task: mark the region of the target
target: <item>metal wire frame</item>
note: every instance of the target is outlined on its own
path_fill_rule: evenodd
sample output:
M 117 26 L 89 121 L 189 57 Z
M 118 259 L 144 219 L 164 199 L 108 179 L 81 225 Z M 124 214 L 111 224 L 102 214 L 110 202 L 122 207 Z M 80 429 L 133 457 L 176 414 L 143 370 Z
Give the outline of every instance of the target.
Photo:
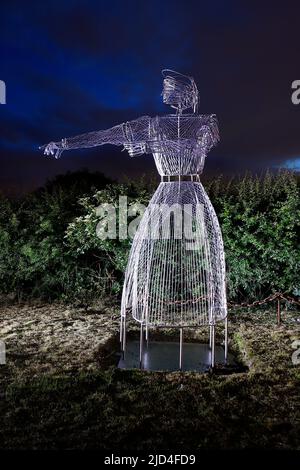
M 207 196 L 201 184 L 196 182 L 161 183 L 140 223 L 134 239 L 129 257 L 125 278 L 122 300 L 122 315 L 130 314 L 138 321 L 143 321 L 145 317 L 150 326 L 163 326 L 202 325 L 223 319 L 227 316 L 225 285 L 225 265 L 222 240 L 219 226 L 214 212 Z M 189 227 L 188 235 L 176 240 L 174 233 L 167 239 L 160 238 L 163 221 L 167 219 L 172 203 L 178 203 L 179 208 L 186 203 L 190 208 L 192 214 L 198 203 L 203 209 L 203 217 L 196 220 L 200 227 L 197 235 L 192 234 Z M 149 224 L 155 221 L 150 237 L 148 236 Z M 193 239 L 196 248 L 190 250 L 188 244 Z M 165 205 L 162 214 L 162 222 L 159 216 L 162 205 Z
M 193 108 L 193 113 L 197 112 L 199 97 L 198 90 L 193 77 L 188 76 L 169 69 L 165 69 L 161 71 L 164 78 L 163 102 L 169 105 L 174 108 L 180 113 L 184 110 L 189 108 Z
M 154 203 L 164 204 L 168 207 L 175 203 L 182 204 L 191 204 L 193 212 L 198 202 L 204 206 L 204 218 L 202 222 L 202 244 L 194 255 L 189 256 L 183 242 L 178 242 L 173 235 L 160 244 L 155 241 L 146 242 L 147 220 L 143 218 L 131 248 L 122 297 L 120 338 L 124 355 L 126 346 L 126 316 L 128 312 L 146 328 L 147 340 L 150 326 L 165 326 L 170 322 L 172 326 L 182 328 L 184 323 L 194 327 L 205 324 L 210 326 L 211 334 L 212 361 L 214 364 L 214 333 L 216 321 L 227 318 L 224 251 L 221 232 L 215 212 L 199 180 L 208 151 L 218 143 L 219 135 L 216 115 L 197 115 L 199 95 L 193 78 L 170 70 L 164 70 L 163 99 L 165 103 L 176 109 L 177 113 L 154 117 L 146 116 L 117 125 L 109 129 L 91 132 L 53 142 L 41 147 L 46 155 L 52 155 L 58 159 L 65 150 L 80 148 L 89 148 L 109 144 L 121 146 L 133 157 L 144 154 L 152 154 L 162 181 L 152 199 L 150 209 Z M 162 225 L 156 221 L 154 225 L 156 236 L 161 231 Z M 182 114 L 185 109 L 192 109 L 192 114 Z M 170 179 L 177 175 L 178 181 L 175 185 Z M 190 182 L 183 181 L 185 177 L 190 178 Z

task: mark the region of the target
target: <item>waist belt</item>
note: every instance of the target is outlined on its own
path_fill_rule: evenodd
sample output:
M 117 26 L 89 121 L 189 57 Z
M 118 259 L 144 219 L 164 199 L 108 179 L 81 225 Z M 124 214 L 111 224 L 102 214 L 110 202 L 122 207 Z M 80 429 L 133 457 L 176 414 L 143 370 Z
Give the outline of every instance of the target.
M 164 182 L 185 181 L 200 182 L 200 175 L 196 174 L 191 174 L 189 175 L 169 175 L 171 176 L 165 175 L 161 175 L 161 182 Z

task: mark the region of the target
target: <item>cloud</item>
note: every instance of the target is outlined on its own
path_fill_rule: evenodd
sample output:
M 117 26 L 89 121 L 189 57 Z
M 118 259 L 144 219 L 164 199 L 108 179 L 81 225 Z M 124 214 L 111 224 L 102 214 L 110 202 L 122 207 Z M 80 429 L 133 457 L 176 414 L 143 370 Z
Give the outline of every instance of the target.
M 298 156 L 297 158 L 285 160 L 280 164 L 275 166 L 281 168 L 286 168 L 291 170 L 300 171 L 300 159 Z
M 150 2 L 106 0 L 85 2 L 80 0 L 25 3 L 15 0 L 3 6 L 0 21 L 0 36 L 3 53 L 1 57 L 1 79 L 7 83 L 7 104 L 0 107 L 1 181 L 17 182 L 31 188 L 35 181 L 41 183 L 47 176 L 87 164 L 91 169 L 104 170 L 113 177 L 126 173 L 134 176 L 154 169 L 153 160 L 148 156 L 133 160 L 120 151 L 107 148 L 103 150 L 69 153 L 62 162 L 45 163 L 36 152 L 38 145 L 67 136 L 111 126 L 147 114 L 152 115 L 170 112 L 161 102 L 161 69 L 165 67 L 173 68 L 194 76 L 199 86 L 200 94 L 200 112 L 217 114 L 220 125 L 221 143 L 208 157 L 205 169 L 206 173 L 240 173 L 247 169 L 258 170 L 282 164 L 284 155 L 286 161 L 293 161 L 300 152 L 299 131 L 300 106 L 292 106 L 290 84 L 297 78 L 298 36 L 298 18 L 293 10 L 272 4 L 272 9 L 255 0 L 247 4 L 235 1 L 200 2 L 196 0 L 187 2 L 171 0 Z

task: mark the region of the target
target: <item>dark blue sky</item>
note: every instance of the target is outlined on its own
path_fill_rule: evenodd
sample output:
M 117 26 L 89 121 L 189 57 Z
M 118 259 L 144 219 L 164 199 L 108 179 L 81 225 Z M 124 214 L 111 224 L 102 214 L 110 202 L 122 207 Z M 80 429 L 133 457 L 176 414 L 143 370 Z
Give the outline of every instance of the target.
M 70 1 L 17 1 L 1 2 L 0 31 L 1 62 L 0 79 L 7 83 L 7 105 L 0 105 L 1 145 L 0 153 L 1 163 L 0 185 L 2 189 L 18 193 L 35 187 L 56 174 L 84 167 L 101 171 L 116 179 L 156 171 L 150 155 L 131 159 L 126 153 L 108 146 L 93 150 L 66 152 L 59 161 L 43 157 L 38 149 L 39 145 L 71 135 L 112 126 L 120 122 L 146 114 L 170 112 L 161 102 L 162 78 L 160 72 L 162 68 L 172 68 L 195 77 L 200 93 L 200 113 L 217 113 L 221 135 L 221 144 L 209 154 L 206 165 L 207 174 L 230 173 L 243 173 L 246 169 L 258 171 L 279 166 L 300 166 L 300 107 L 291 103 L 291 82 L 300 78 L 300 2 L 294 2 L 234 1 L 169 0 L 135 1 L 126 0 Z

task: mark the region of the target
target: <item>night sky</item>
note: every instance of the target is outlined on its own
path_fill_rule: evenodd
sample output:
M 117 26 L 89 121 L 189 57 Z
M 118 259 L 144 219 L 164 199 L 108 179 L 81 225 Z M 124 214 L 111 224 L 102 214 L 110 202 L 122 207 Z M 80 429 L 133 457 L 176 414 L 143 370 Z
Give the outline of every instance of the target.
M 229 1 L 171 0 L 132 1 L 128 0 L 68 1 L 17 1 L 1 2 L 0 29 L 1 67 L 0 80 L 5 80 L 7 91 L 7 105 L 0 105 L 1 136 L 0 143 L 1 172 L 0 186 L 3 191 L 19 194 L 37 187 L 55 175 L 85 167 L 103 172 L 114 178 L 121 179 L 155 171 L 152 155 L 130 158 L 128 154 L 110 146 L 86 150 L 65 152 L 60 160 L 43 157 L 37 146 L 53 140 L 107 127 L 147 114 L 152 115 L 171 112 L 161 101 L 162 81 L 161 68 L 170 68 L 194 76 L 200 92 L 200 113 L 216 113 L 219 121 L 221 142 L 208 156 L 205 169 L 208 175 L 227 174 L 243 174 L 246 169 L 257 172 L 270 168 L 286 167 L 300 169 L 300 107 L 291 103 L 291 83 L 300 77 L 300 2 Z

